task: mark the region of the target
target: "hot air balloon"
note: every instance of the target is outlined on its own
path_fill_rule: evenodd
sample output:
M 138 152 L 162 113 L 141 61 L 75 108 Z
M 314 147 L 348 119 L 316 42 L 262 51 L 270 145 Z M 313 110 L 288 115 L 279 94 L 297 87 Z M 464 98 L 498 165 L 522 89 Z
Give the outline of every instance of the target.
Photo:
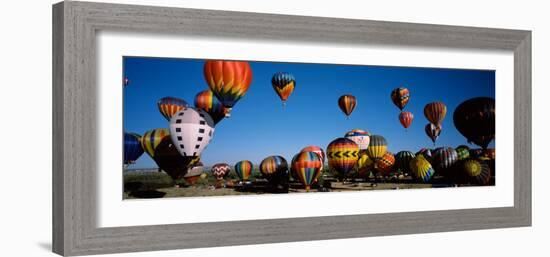
M 483 155 L 487 156 L 489 159 L 494 160 L 496 159 L 496 152 L 494 148 L 488 148 L 484 150 Z
M 124 164 L 129 165 L 127 164 L 132 164 L 142 155 L 144 151 L 142 147 L 140 142 L 141 140 L 141 136 L 135 133 L 124 133 Z
M 451 147 L 444 147 L 435 151 L 433 158 L 434 167 L 436 171 L 448 177 L 453 177 L 450 169 L 458 160 L 458 155 L 456 151 Z
M 373 169 L 374 165 L 374 161 L 370 158 L 366 152 L 366 150 L 361 150 L 359 153 L 359 158 L 357 162 L 357 175 L 364 178 L 368 177 L 369 173 Z
M 433 151 L 431 149 L 425 148 L 421 148 L 415 155 L 415 156 L 419 155 L 423 155 L 427 161 L 431 162 L 433 157 Z
M 453 116 L 454 125 L 457 129 L 467 140 L 485 149 L 495 136 L 495 101 L 493 98 L 483 97 L 476 97 L 463 102 L 455 109 Z
M 199 156 L 201 152 L 205 149 L 213 136 L 214 130 L 214 123 L 210 115 L 203 110 L 199 109 L 197 110 L 193 108 L 185 108 L 175 114 L 170 121 L 170 135 L 176 147 L 182 156 Z
M 309 191 L 312 184 L 320 176 L 321 172 L 322 164 L 321 160 L 317 154 L 313 152 L 301 152 L 293 159 L 292 163 L 292 167 L 295 172 L 296 176 L 300 182 L 304 185 L 306 191 Z
M 210 89 L 225 108 L 227 108 L 225 115 L 229 118 L 230 112 L 234 105 L 244 96 L 248 89 L 252 80 L 252 71 L 249 63 L 240 61 L 209 60 L 204 63 L 204 77 Z
M 196 184 L 197 180 L 202 177 L 206 175 L 204 172 L 204 168 L 203 164 L 199 161 L 192 165 L 188 168 L 187 174 L 184 175 L 183 178 L 189 185 L 193 185 Z M 192 157 L 184 157 L 187 158 L 194 158 Z
M 248 181 L 253 169 L 253 163 L 247 160 L 242 160 L 244 161 L 239 161 L 239 162 L 235 164 L 235 172 L 240 179 L 240 180 L 244 182 Z
M 159 100 L 158 99 L 157 105 L 160 112 L 166 119 L 166 120 L 170 121 L 171 117 L 177 112 L 183 109 L 188 107 L 188 103 L 185 101 L 181 99 L 173 97 L 164 97 Z
M 472 183 L 481 185 L 485 185 L 489 183 L 491 178 L 491 174 L 489 166 L 485 163 L 481 161 L 475 160 L 465 160 L 460 165 L 465 176 L 468 181 Z
M 409 165 L 410 165 L 411 172 L 413 176 L 414 177 L 424 182 L 428 182 L 431 179 L 435 172 L 430 163 L 425 159 L 423 155 L 419 154 L 421 155 L 416 155 L 411 161 Z
M 359 129 L 353 129 L 345 134 L 345 138 L 347 138 L 353 141 L 358 145 L 360 150 L 365 150 L 368 148 L 370 141 L 370 134 L 366 131 Z
M 196 108 L 201 109 L 205 111 L 210 115 L 216 125 L 220 121 L 225 117 L 226 109 L 216 97 L 211 90 L 204 90 L 197 94 L 195 97 L 194 103 Z
M 410 126 L 413 120 L 414 116 L 411 112 L 404 111 L 406 112 L 401 112 L 399 115 L 399 120 L 403 127 L 406 129 Z
M 176 180 L 188 175 L 188 169 L 201 159 L 197 156 L 181 156 L 169 136 L 165 136 L 161 141 L 154 149 L 154 154 L 153 159 L 159 167 L 169 175 L 175 180 Z
M 130 81 L 126 76 L 123 80 L 123 84 L 125 87 L 129 85 Z
M 379 159 L 375 162 L 376 169 L 381 175 L 386 176 L 391 172 L 393 167 L 395 163 L 395 159 L 394 155 L 390 152 L 386 151 L 386 153 Z
M 296 85 L 296 83 L 293 75 L 289 73 L 285 72 L 278 72 L 273 75 L 271 82 L 274 89 L 282 101 L 284 107 L 285 103 L 288 98 L 292 93 Z
M 161 143 L 163 139 L 171 137 L 168 129 L 162 128 L 158 128 L 156 129 L 150 130 L 145 133 L 141 138 L 141 145 L 144 150 L 147 154 L 153 158 L 154 158 L 155 154 L 155 150 L 157 146 Z
M 319 157 L 322 163 L 324 163 L 325 157 L 326 159 L 325 153 L 322 148 L 321 148 L 317 146 L 306 146 L 308 147 L 304 147 L 300 152 L 313 152 L 320 156 Z
M 230 170 L 230 168 L 229 164 L 225 163 L 218 163 L 214 165 L 213 165 L 211 169 L 211 172 L 214 177 L 219 181 L 223 180 L 226 175 L 229 174 Z
M 376 169 L 377 167 L 377 161 L 381 158 L 383 157 L 387 150 L 387 142 L 385 138 L 379 135 L 371 135 L 370 138 L 369 146 L 367 150 L 367 153 L 370 158 L 375 162 L 374 165 Z
M 457 153 L 458 159 L 460 161 L 465 160 L 470 158 L 470 151 L 469 147 L 464 145 L 461 145 L 454 149 Z
M 435 147 L 435 143 L 440 134 L 442 129 L 441 125 L 435 125 L 431 123 L 428 123 L 425 127 L 425 132 L 427 135 L 432 141 Z
M 262 161 L 259 168 L 262 175 L 272 183 L 284 184 L 288 184 L 289 173 L 288 164 L 286 160 L 281 156 L 269 156 Z
M 445 104 L 441 102 L 434 102 L 427 104 L 424 108 L 424 114 L 427 119 L 431 123 L 435 125 L 441 125 L 445 117 L 447 112 L 447 108 Z
M 342 95 L 338 100 L 338 104 L 340 108 L 348 118 L 350 118 L 349 117 L 355 108 L 357 103 L 355 96 L 347 94 L 346 95 Z
M 401 110 L 403 110 L 406 105 L 409 101 L 410 95 L 409 96 L 409 91 L 407 88 L 401 87 L 399 88 L 395 88 L 391 93 L 391 99 L 394 104 Z
M 357 144 L 351 140 L 346 138 L 337 138 L 330 143 L 327 148 L 327 155 L 330 168 L 331 167 L 338 171 L 341 176 L 343 177 L 349 173 L 354 167 L 357 162 L 358 158 L 359 148 Z
M 398 170 L 403 173 L 409 173 L 411 172 L 410 167 L 410 162 L 414 157 L 415 159 L 415 155 L 413 152 L 407 151 L 400 151 L 395 155 L 396 159 L 396 161 L 395 165 Z

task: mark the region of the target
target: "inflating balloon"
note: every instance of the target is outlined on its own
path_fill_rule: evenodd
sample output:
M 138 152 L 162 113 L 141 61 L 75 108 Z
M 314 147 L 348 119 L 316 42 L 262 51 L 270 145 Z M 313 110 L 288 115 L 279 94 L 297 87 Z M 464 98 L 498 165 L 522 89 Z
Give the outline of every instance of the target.
M 476 97 L 478 98 L 473 98 L 461 103 L 455 110 L 453 116 L 454 125 L 457 129 L 467 140 L 485 149 L 486 149 L 488 145 L 495 137 L 495 101 L 493 98 L 483 97 Z
M 329 166 L 338 171 L 341 176 L 347 175 L 354 167 L 357 162 L 358 158 L 359 148 L 357 144 L 351 140 L 346 138 L 337 138 L 330 143 L 327 148 L 327 154 Z
M 401 172 L 404 173 L 410 173 L 410 162 L 414 157 L 415 159 L 415 155 L 413 152 L 407 151 L 400 151 L 395 155 L 396 159 L 395 167 Z
M 204 90 L 199 93 L 195 96 L 194 103 L 196 108 L 201 109 L 208 113 L 216 124 L 222 120 L 225 116 L 226 110 L 225 108 L 213 93 L 211 90 Z
M 360 150 L 365 150 L 368 148 L 370 141 L 370 135 L 367 131 L 359 129 L 353 129 L 345 134 L 345 138 L 349 139 L 353 141 L 358 145 Z
M 449 174 L 450 170 L 449 170 L 458 160 L 458 155 L 457 153 L 453 148 L 449 147 L 444 147 L 436 150 L 433 157 L 433 161 L 435 170 L 447 176 L 452 174 Z
M 406 112 L 401 112 L 399 115 L 399 120 L 403 127 L 406 129 L 410 126 L 413 120 L 414 116 L 411 112 L 404 111 Z
M 379 159 L 383 157 L 387 150 L 387 142 L 385 138 L 379 135 L 371 135 L 370 138 L 369 146 L 366 151 L 367 151 L 368 156 L 375 162 L 374 165 L 376 169 L 377 167 L 377 163 L 376 163 Z
M 313 152 L 301 152 L 294 158 L 292 162 L 292 166 L 296 176 L 300 182 L 304 185 L 306 191 L 309 191 L 311 186 L 321 174 L 322 163 L 321 160 L 317 154 Z
M 282 101 L 283 105 L 284 106 L 288 98 L 292 93 L 296 85 L 295 79 L 293 75 L 289 73 L 285 72 L 278 72 L 273 75 L 271 82 L 274 89 Z
M 158 108 L 161 114 L 169 121 L 174 114 L 183 109 L 188 107 L 189 106 L 187 102 L 181 99 L 173 97 L 162 97 L 157 103 Z
M 441 125 L 435 125 L 431 123 L 428 123 L 425 127 L 425 131 L 426 135 L 430 138 L 434 145 L 435 147 L 435 143 L 440 134 L 442 129 Z
M 483 155 L 487 157 L 492 160 L 495 160 L 496 158 L 496 152 L 494 148 L 488 148 L 484 150 Z
M 409 96 L 409 91 L 407 88 L 401 87 L 393 90 L 392 89 L 391 95 L 391 99 L 394 104 L 401 110 L 403 110 L 406 105 L 409 101 L 410 95 Z
M 421 148 L 415 155 L 415 156 L 419 155 L 423 155 L 425 159 L 431 163 L 432 161 L 433 155 L 433 151 L 431 149 L 425 148 Z
M 419 154 L 421 155 L 417 155 L 411 160 L 410 165 L 411 172 L 413 176 L 414 177 L 424 182 L 428 182 L 431 179 L 435 172 L 430 163 L 425 159 L 423 155 Z
M 441 125 L 445 117 L 447 112 L 447 108 L 445 104 L 441 102 L 434 102 L 426 105 L 424 109 L 424 114 L 427 119 L 433 124 L 437 126 L 437 125 Z
M 205 62 L 204 69 L 204 77 L 210 89 L 226 109 L 226 117 L 230 116 L 230 112 L 234 105 L 244 96 L 248 89 L 252 80 L 252 71 L 249 63 L 240 61 L 209 60 Z
M 212 166 L 211 171 L 212 175 L 218 180 L 223 180 L 226 175 L 229 174 L 230 170 L 230 168 L 229 164 L 225 163 L 219 163 Z
M 458 159 L 460 161 L 465 160 L 470 158 L 470 151 L 469 147 L 464 145 L 461 145 L 454 149 L 457 153 Z
M 351 95 L 347 94 L 349 95 L 343 95 L 338 99 L 338 103 L 339 107 L 345 115 L 349 118 L 349 117 L 355 108 L 357 104 L 357 102 L 355 96 Z
M 135 133 L 126 133 L 125 131 L 124 136 L 124 164 L 132 164 L 142 155 L 144 151 L 141 145 L 141 136 Z
M 150 157 L 154 158 L 155 154 L 155 150 L 157 146 L 161 143 L 163 139 L 171 137 L 168 129 L 162 128 L 158 128 L 156 129 L 150 130 L 145 133 L 141 138 L 141 145 L 144 150 Z
M 260 171 L 264 177 L 273 183 L 279 183 L 283 184 L 288 182 L 289 174 L 289 167 L 287 161 L 281 156 L 270 156 L 261 161 L 260 167 Z
M 370 158 L 366 152 L 366 150 L 361 150 L 359 153 L 359 158 L 356 165 L 357 165 L 357 176 L 365 178 L 369 176 L 370 172 L 374 167 L 374 161 Z
M 199 109 L 197 110 L 193 108 L 185 108 L 175 114 L 170 121 L 170 136 L 176 147 L 182 156 L 199 156 L 201 153 L 207 146 L 213 136 L 214 130 L 214 123 L 210 115 L 203 110 Z
M 386 151 L 386 153 L 379 159 L 375 162 L 376 169 L 381 175 L 385 176 L 389 175 L 392 170 L 395 163 L 395 159 L 394 155 L 390 152 Z
M 241 181 L 245 182 L 249 180 L 251 174 L 253 169 L 253 163 L 247 160 L 242 160 L 244 161 L 239 161 L 239 162 L 235 164 L 235 172 L 240 179 Z
M 475 184 L 485 185 L 489 183 L 491 178 L 491 174 L 489 166 L 485 163 L 481 161 L 475 160 L 466 160 L 461 163 L 462 169 L 468 181 Z
M 161 170 L 165 171 L 172 179 L 176 180 L 188 175 L 188 169 L 201 159 L 197 156 L 181 156 L 169 136 L 164 138 L 155 148 L 153 160 L 154 160 Z

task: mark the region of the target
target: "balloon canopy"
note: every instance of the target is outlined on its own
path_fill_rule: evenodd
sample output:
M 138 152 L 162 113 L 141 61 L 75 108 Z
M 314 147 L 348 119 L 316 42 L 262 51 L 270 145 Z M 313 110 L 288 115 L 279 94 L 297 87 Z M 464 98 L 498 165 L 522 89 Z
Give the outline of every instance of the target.
M 457 129 L 467 140 L 485 149 L 494 138 L 495 136 L 495 101 L 493 98 L 485 97 L 476 97 L 463 102 L 455 109 L 453 116 L 454 125 Z

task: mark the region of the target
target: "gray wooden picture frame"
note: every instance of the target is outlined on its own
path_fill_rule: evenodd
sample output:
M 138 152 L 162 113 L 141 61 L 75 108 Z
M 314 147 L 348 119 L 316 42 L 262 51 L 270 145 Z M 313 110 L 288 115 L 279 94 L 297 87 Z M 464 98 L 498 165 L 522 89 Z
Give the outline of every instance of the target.
M 265 14 L 82 2 L 67 1 L 53 5 L 53 251 L 62 255 L 79 255 L 252 244 L 435 232 L 531 226 L 531 31 L 450 26 Z M 96 123 L 96 33 L 101 30 L 142 32 L 271 40 L 310 42 L 333 42 L 359 45 L 371 44 L 514 51 L 514 206 L 510 207 L 381 214 L 373 214 L 204 223 L 102 228 L 96 226 Z

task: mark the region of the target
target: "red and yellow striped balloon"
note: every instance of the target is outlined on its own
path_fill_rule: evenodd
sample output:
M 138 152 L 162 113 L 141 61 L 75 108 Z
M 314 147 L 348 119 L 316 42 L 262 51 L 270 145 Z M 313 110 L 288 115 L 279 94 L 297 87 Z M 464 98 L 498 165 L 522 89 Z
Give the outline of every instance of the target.
M 330 143 L 327 148 L 327 155 L 330 168 L 331 167 L 338 171 L 342 176 L 344 176 L 351 171 L 357 162 L 358 158 L 359 151 L 359 147 L 356 143 L 349 139 L 345 138 L 337 138 Z
M 424 114 L 425 116 L 430 122 L 431 123 L 435 125 L 441 125 L 445 117 L 447 112 L 447 108 L 445 104 L 441 102 L 434 102 L 427 104 L 424 109 Z
M 344 113 L 345 115 L 349 117 L 355 108 L 357 104 L 356 97 L 352 95 L 346 94 L 347 95 L 342 95 L 338 100 L 338 104 L 340 108 Z
M 232 107 L 244 96 L 248 89 L 252 80 L 252 71 L 249 63 L 240 61 L 209 60 L 205 62 L 204 69 L 204 76 L 207 83 L 214 94 L 223 106 L 227 108 L 226 116 L 229 116 Z
M 380 172 L 382 176 L 383 175 L 385 176 L 387 175 L 391 172 L 393 167 L 395 163 L 395 157 L 392 153 L 387 151 L 383 156 L 383 157 L 377 160 L 376 163 L 376 170 Z
M 157 103 L 159 110 L 164 117 L 169 121 L 173 115 L 184 108 L 188 108 L 188 103 L 185 101 L 181 99 L 173 97 L 162 97 Z
M 224 118 L 226 113 L 226 109 L 216 97 L 211 90 L 205 90 L 198 93 L 195 97 L 195 107 L 203 110 L 209 114 L 213 120 L 215 125 Z

